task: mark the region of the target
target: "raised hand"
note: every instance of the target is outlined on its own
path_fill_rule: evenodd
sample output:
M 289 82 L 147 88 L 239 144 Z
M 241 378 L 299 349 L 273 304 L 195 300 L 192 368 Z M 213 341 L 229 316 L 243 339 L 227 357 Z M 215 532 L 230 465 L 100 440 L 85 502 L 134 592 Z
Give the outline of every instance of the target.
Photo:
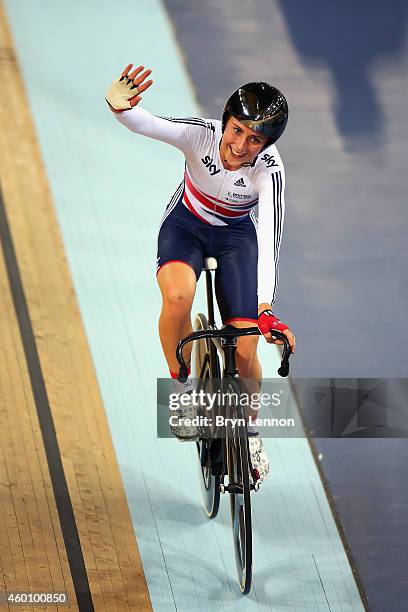
M 153 83 L 153 80 L 146 80 L 151 73 L 150 69 L 144 70 L 144 66 L 139 66 L 130 72 L 134 64 L 129 64 L 123 71 L 118 79 L 113 82 L 106 95 L 106 100 L 113 112 L 122 112 L 128 110 L 137 105 L 142 98 L 141 94 Z

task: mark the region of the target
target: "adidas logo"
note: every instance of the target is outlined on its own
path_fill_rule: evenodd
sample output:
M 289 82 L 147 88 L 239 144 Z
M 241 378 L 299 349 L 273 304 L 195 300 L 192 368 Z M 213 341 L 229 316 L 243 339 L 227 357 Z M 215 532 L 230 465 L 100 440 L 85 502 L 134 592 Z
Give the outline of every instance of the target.
M 246 187 L 245 183 L 243 178 L 241 178 L 237 180 L 234 184 L 234 186 L 242 187 Z

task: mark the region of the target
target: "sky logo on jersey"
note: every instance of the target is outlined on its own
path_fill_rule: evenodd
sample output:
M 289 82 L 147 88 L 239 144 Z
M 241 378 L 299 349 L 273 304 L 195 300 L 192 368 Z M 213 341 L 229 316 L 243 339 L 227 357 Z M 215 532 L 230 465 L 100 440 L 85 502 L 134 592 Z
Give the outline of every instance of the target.
M 261 161 L 265 161 L 266 162 L 266 166 L 269 168 L 273 166 L 278 166 L 278 164 L 274 158 L 274 156 L 273 155 L 265 154 L 264 155 L 261 159 Z
M 213 158 L 211 158 L 208 155 L 201 159 L 201 160 L 203 164 L 207 167 L 209 171 L 211 176 L 218 174 L 221 170 L 217 168 L 215 164 L 211 163 L 213 162 Z
M 245 183 L 243 178 L 241 176 L 241 178 L 237 180 L 234 184 L 234 186 L 242 187 L 246 187 Z

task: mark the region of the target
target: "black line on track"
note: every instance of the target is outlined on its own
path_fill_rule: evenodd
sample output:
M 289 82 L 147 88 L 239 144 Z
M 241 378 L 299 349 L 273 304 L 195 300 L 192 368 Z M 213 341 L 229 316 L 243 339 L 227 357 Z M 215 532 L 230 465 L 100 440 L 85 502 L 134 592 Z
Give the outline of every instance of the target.
M 79 610 L 83 612 L 95 612 L 77 527 L 63 467 L 55 429 L 31 322 L 6 212 L 2 192 L 0 187 L 0 241 L 2 245 L 8 278 L 23 345 L 39 422 L 57 509 Z

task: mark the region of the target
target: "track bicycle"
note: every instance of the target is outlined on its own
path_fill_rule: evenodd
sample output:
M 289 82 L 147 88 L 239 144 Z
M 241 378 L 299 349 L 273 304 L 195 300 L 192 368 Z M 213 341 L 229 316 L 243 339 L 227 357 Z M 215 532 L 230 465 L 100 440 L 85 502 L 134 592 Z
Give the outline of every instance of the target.
M 251 463 L 245 414 L 239 401 L 241 386 L 236 367 L 235 357 L 237 337 L 261 334 L 258 327 L 246 328 L 236 328 L 231 325 L 227 325 L 220 329 L 215 326 L 213 288 L 211 272 L 217 269 L 217 261 L 211 257 L 205 259 L 203 268 L 206 276 L 206 286 L 208 317 L 201 313 L 196 316 L 194 327 L 195 331 L 179 342 L 176 353 L 180 365 L 179 380 L 186 381 L 188 370 L 182 354 L 183 348 L 190 342 L 196 341 L 195 350 L 195 357 L 192 363 L 194 376 L 198 381 L 198 391 L 215 394 L 220 392 L 227 401 L 216 407 L 223 417 L 223 424 L 230 419 L 236 419 L 236 426 L 221 425 L 222 432 L 214 425 L 196 442 L 197 456 L 201 479 L 201 486 L 205 510 L 209 518 L 214 518 L 219 511 L 220 494 L 229 493 L 230 505 L 236 564 L 241 592 L 246 595 L 250 590 L 252 579 L 252 534 L 250 493 L 259 489 L 259 477 Z M 273 336 L 284 341 L 281 366 L 278 370 L 280 376 L 286 377 L 289 372 L 290 345 L 284 333 L 274 331 Z M 224 364 L 221 369 L 220 356 Z

